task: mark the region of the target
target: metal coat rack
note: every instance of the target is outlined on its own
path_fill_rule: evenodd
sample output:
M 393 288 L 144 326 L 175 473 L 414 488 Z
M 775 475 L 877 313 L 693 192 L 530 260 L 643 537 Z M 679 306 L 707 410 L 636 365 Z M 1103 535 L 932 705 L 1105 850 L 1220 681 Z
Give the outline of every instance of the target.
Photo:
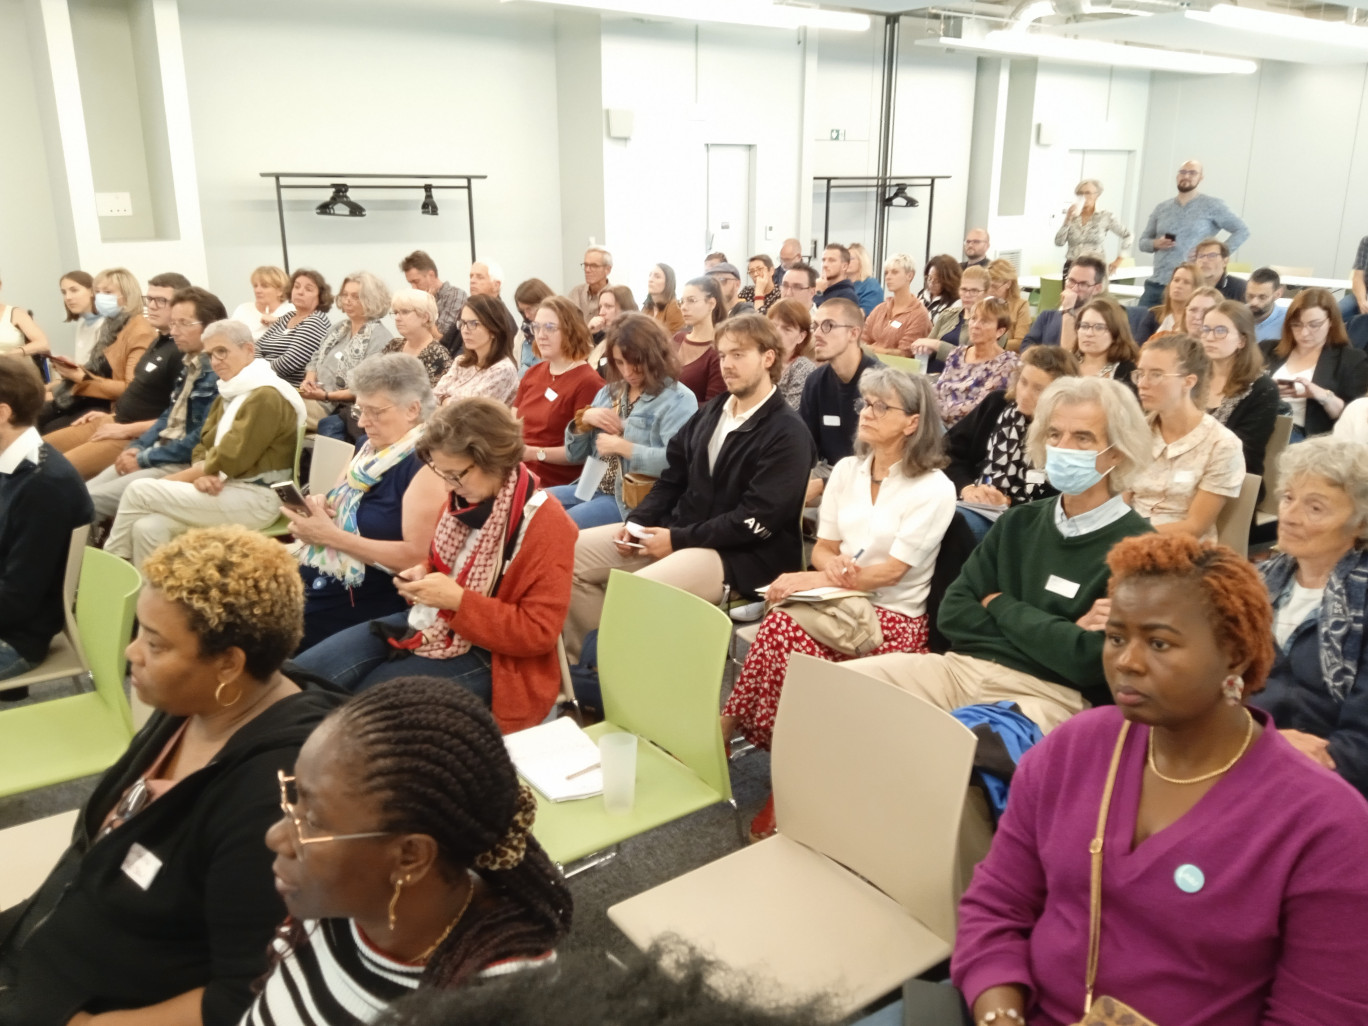
M 488 175 L 454 174 L 421 175 L 415 174 L 261 172 L 260 177 L 274 179 L 281 238 L 283 265 L 286 272 L 290 272 L 286 224 L 283 203 L 283 189 L 319 191 L 329 189 L 336 183 L 350 184 L 357 181 L 362 189 L 411 190 L 422 192 L 429 184 L 433 190 L 462 190 L 466 192 L 471 261 L 476 261 L 473 197 L 473 181 L 487 179 Z M 305 179 L 311 181 L 282 183 L 282 179 Z M 450 182 L 454 180 L 460 184 L 431 184 L 439 181 Z
M 923 188 L 927 189 L 926 206 L 927 225 L 924 263 L 929 262 L 930 256 L 936 182 L 953 177 L 949 175 L 876 175 L 872 176 L 816 176 L 812 181 L 824 183 L 823 247 L 830 243 L 831 198 L 834 190 L 843 189 L 876 190 L 877 221 L 875 235 L 875 252 L 871 254 L 876 270 L 882 267 L 886 255 L 883 251 L 887 234 L 887 221 L 889 206 L 886 201 L 890 192 L 902 185 L 908 189 Z

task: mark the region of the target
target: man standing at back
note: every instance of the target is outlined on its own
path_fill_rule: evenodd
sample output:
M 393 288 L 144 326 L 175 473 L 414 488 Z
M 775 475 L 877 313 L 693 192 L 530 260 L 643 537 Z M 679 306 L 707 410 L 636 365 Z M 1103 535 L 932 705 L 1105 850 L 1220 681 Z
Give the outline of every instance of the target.
M 990 240 L 987 230 L 982 228 L 974 228 L 966 232 L 963 250 L 964 258 L 961 262 L 961 268 L 966 269 L 972 266 L 987 266 L 990 262 L 987 256 Z
M 63 587 L 72 531 L 92 521 L 92 505 L 81 476 L 57 450 L 42 440 L 35 426 L 45 398 L 44 385 L 33 363 L 26 359 L 0 359 L 0 681 L 20 675 L 42 662 L 54 637 L 64 628 Z M 0 682 L 0 698 L 15 700 L 26 697 L 26 689 L 12 689 L 7 694 Z
M 427 292 L 435 298 L 438 311 L 436 319 L 429 327 L 434 340 L 439 340 L 456 323 L 468 297 L 465 292 L 440 278 L 434 261 L 425 251 L 416 250 L 404 258 L 399 265 L 410 287 Z
M 610 286 L 609 278 L 613 265 L 611 253 L 604 248 L 595 246 L 586 250 L 582 264 L 584 281 L 574 286 L 567 296 L 580 310 L 587 324 L 590 319 L 598 314 L 600 293 Z
M 1182 164 L 1177 174 L 1177 195 L 1157 205 L 1139 239 L 1139 250 L 1155 255 L 1153 270 L 1138 305 L 1151 307 L 1158 304 L 1175 269 L 1179 264 L 1196 257 L 1197 244 L 1224 231 L 1229 233 L 1226 243 L 1228 253 L 1237 250 L 1250 237 L 1248 227 L 1223 201 L 1197 192 L 1204 175 L 1201 162 L 1190 160 Z
M 824 489 L 824 482 L 838 461 L 852 454 L 859 417 L 860 379 L 866 369 L 879 366 L 879 360 L 864 352 L 860 344 L 865 315 L 853 299 L 832 299 L 813 314 L 816 321 L 812 334 L 814 359 L 820 364 L 805 380 L 798 414 L 811 434 L 817 449 L 818 463 L 807 489 L 806 505 L 816 505 Z

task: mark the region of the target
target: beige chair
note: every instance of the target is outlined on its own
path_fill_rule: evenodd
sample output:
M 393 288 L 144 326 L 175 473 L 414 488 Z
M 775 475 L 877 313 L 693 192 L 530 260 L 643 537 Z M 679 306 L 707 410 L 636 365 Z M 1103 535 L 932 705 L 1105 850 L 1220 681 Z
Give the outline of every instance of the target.
M 1293 421 L 1292 416 L 1280 415 L 1276 419 L 1274 427 L 1266 446 L 1263 479 L 1264 495 L 1258 506 L 1257 523 L 1261 525 L 1277 520 L 1278 507 L 1278 464 L 1281 456 L 1289 444 Z
M 1253 520 L 1258 493 L 1262 478 L 1258 475 L 1246 473 L 1239 496 L 1226 502 L 1217 518 L 1216 526 L 1220 543 L 1247 557 L 1250 530 Z
M 309 476 L 309 494 L 314 495 L 325 495 L 337 482 L 342 472 L 354 455 L 356 450 L 352 444 L 318 434 L 314 440 Z
M 31 896 L 42 883 L 70 843 L 78 813 L 74 810 L 0 830 L 0 865 L 5 869 L 0 875 L 0 909 L 8 909 Z
M 771 765 L 779 833 L 610 908 L 609 917 L 640 949 L 675 934 L 728 966 L 772 984 L 787 997 L 827 994 L 840 1014 L 852 1013 L 949 956 L 954 941 L 958 834 L 975 747 L 974 735 L 950 716 L 909 693 L 843 665 L 794 654 L 790 660 L 777 718 Z
M 84 560 L 90 527 L 85 525 L 74 529 L 70 540 L 63 587 L 63 607 L 65 622 L 63 632 L 53 639 L 47 656 L 42 663 L 25 673 L 0 683 L 0 688 L 17 688 L 48 681 L 84 676 L 90 672 L 81 647 L 76 619 L 76 595 Z

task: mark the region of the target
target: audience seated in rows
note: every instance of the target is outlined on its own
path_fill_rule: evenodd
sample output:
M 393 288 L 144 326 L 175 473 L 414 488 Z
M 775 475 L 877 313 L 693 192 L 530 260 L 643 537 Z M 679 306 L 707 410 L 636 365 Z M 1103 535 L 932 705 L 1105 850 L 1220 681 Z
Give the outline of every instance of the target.
M 521 342 L 516 359 L 518 364 L 519 378 L 525 373 L 528 368 L 540 358 L 536 350 L 534 322 L 537 309 L 544 300 L 556 293 L 541 279 L 533 278 L 522 282 L 515 291 L 515 303 L 522 317 L 520 328 L 521 332 Z
M 599 312 L 587 323 L 594 345 L 588 358 L 589 365 L 602 377 L 606 369 L 605 340 L 607 332 L 622 314 L 636 312 L 638 307 L 630 289 L 625 286 L 617 285 L 604 289 L 599 295 Z
M 752 303 L 756 312 L 766 314 L 770 306 L 781 299 L 780 287 L 774 276 L 774 261 L 769 255 L 761 253 L 751 257 L 747 263 L 747 274 L 752 284 L 741 287 L 738 297 L 741 301 Z
M 814 306 L 818 276 L 816 270 L 809 264 L 799 261 L 787 270 L 780 285 L 781 298 L 793 300 L 803 305 L 804 309 L 810 309 Z
M 1023 351 L 1039 344 L 1062 345 L 1071 350 L 1076 342 L 1076 317 L 1083 308 L 1106 288 L 1106 267 L 1100 259 L 1090 256 L 1081 256 L 1074 261 L 1063 281 L 1059 305 L 1056 309 L 1044 310 L 1038 315 L 1022 341 L 1021 347 Z
M 140 566 L 154 549 L 190 527 L 236 523 L 255 530 L 270 525 L 278 515 L 279 501 L 269 485 L 293 477 L 299 434 L 307 415 L 298 392 L 274 373 L 266 361 L 257 357 L 249 328 L 234 320 L 221 320 L 204 329 L 203 344 L 212 368 L 218 374 L 218 394 L 207 415 L 189 468 L 158 479 L 146 478 L 131 482 L 123 494 L 105 549 Z
M 819 365 L 812 359 L 814 334 L 810 308 L 797 300 L 784 298 L 771 305 L 766 315 L 779 334 L 783 348 L 783 370 L 777 387 L 786 403 L 795 411 L 799 410 L 806 381 Z
M 1194 261 L 1201 277 L 1201 284 L 1216 289 L 1223 298 L 1244 303 L 1246 296 L 1246 283 L 1244 279 L 1231 276 L 1227 271 L 1231 250 L 1225 241 L 1209 236 L 1197 244 L 1194 251 Z
M 864 319 L 858 304 L 848 299 L 836 299 L 824 304 L 813 315 L 814 356 L 818 365 L 806 379 L 798 412 L 816 447 L 817 465 L 808 488 L 806 505 L 816 505 L 822 493 L 823 482 L 837 462 L 853 454 L 858 423 L 862 374 L 880 366 L 879 361 L 864 351 L 859 343 Z
M 347 426 L 355 427 L 354 393 L 349 387 L 348 376 L 362 361 L 381 352 L 390 340 L 389 333 L 380 320 L 391 311 L 391 297 L 388 289 L 378 277 L 368 271 L 354 272 L 342 281 L 336 303 L 347 319 L 336 325 L 307 364 L 299 391 L 304 400 L 310 428 L 328 437 L 343 440 L 353 438 Z
M 1142 344 L 1155 335 L 1182 331 L 1186 323 L 1186 307 L 1199 285 L 1200 274 L 1194 263 L 1184 262 L 1175 268 L 1162 295 L 1162 302 L 1151 308 L 1136 336 Z
M 438 313 L 437 301 L 425 290 L 411 288 L 397 290 L 390 301 L 395 327 L 400 336 L 393 339 L 382 349 L 381 353 L 400 353 L 418 358 L 427 370 L 431 384 L 435 386 L 449 370 L 452 360 L 450 352 L 440 341 L 433 338 L 433 331 Z M 456 312 L 458 319 L 465 302 Z
M 83 366 L 88 360 L 104 323 L 104 316 L 95 309 L 94 278 L 85 271 L 75 270 L 63 275 L 59 280 L 59 288 L 62 296 L 67 322 L 73 322 L 74 362 Z
M 518 334 L 518 323 L 502 299 L 503 270 L 497 262 L 480 260 L 472 263 L 469 272 L 469 295 L 462 304 L 463 309 L 474 297 L 483 296 L 496 303 L 491 312 L 497 311 L 498 319 L 504 323 L 506 333 L 512 338 Z M 452 321 L 439 341 L 453 359 L 463 350 L 463 337 L 460 322 L 462 314 L 458 311 L 458 318 Z
M 991 297 L 978 301 L 969 312 L 966 322 L 967 344 L 955 348 L 946 358 L 944 368 L 934 386 L 942 418 L 948 428 L 975 408 L 988 392 L 1006 387 L 1019 361 L 1018 354 L 1003 349 L 1011 326 L 1011 316 L 1006 303 Z
M 987 298 L 991 280 L 986 268 L 976 266 L 967 269 L 961 274 L 957 287 L 958 300 L 934 316 L 930 336 L 915 341 L 911 347 L 912 355 L 927 360 L 927 373 L 935 373 L 943 370 L 944 362 L 957 347 L 968 345 L 968 333 L 965 326 L 969 311 L 982 299 Z
M 89 358 L 80 365 L 57 358 L 50 361 L 51 368 L 62 380 L 53 382 L 36 425 L 45 434 L 69 426 L 90 411 L 110 412 L 136 372 L 143 355 L 159 333 L 143 314 L 144 302 L 138 280 L 124 268 L 113 268 L 101 272 L 93 279 L 96 309 L 104 319 Z
M 1251 273 L 1246 286 L 1245 302 L 1256 324 L 1255 335 L 1258 342 L 1280 339 L 1287 308 L 1278 304 L 1284 292 L 1278 271 L 1263 266 Z
M 1073 344 L 1061 343 L 1062 348 L 1074 352 L 1079 362 L 1079 373 L 1083 376 L 1110 378 L 1134 388 L 1132 378 L 1140 352 L 1133 339 L 1125 310 L 1110 296 L 1099 294 L 1078 309 L 1076 315 L 1071 319 Z
M 189 287 L 189 282 L 180 274 L 166 273 L 150 278 L 145 299 L 148 322 L 159 334 L 139 357 L 125 388 L 114 400 L 110 412 L 91 410 L 77 418 L 70 426 L 46 432 L 45 439 L 63 454 L 87 481 L 111 466 L 128 441 L 143 435 L 169 403 L 173 388 L 181 373 L 183 357 L 171 333 L 172 303 L 177 290 Z M 221 319 L 225 312 L 216 300 L 209 314 L 212 319 Z M 78 381 L 77 389 L 89 382 Z
M 918 295 L 933 321 L 942 312 L 958 301 L 962 274 L 962 269 L 958 261 L 948 254 L 941 254 L 930 258 L 925 269 L 923 288 Z
M 702 276 L 689 280 L 683 288 L 680 304 L 684 327 L 673 336 L 673 344 L 677 347 L 681 368 L 680 380 L 694 392 L 700 406 L 727 390 L 720 369 L 716 345 L 717 336 L 727 312 L 719 286 L 711 277 Z
M 1005 259 L 995 259 L 987 267 L 989 274 L 989 295 L 1007 304 L 1011 323 L 1005 348 L 1013 352 L 1019 351 L 1025 335 L 1031 324 L 1030 304 L 1022 295 L 1015 265 Z
M 1368 392 L 1368 359 L 1363 352 L 1351 346 L 1338 306 L 1329 291 L 1312 287 L 1297 294 L 1288 308 L 1280 340 L 1260 344 L 1271 377 L 1277 383 L 1281 397 L 1291 408 L 1293 419 L 1292 442 L 1330 432 L 1347 404 Z
M 395 588 L 392 568 L 409 568 L 425 559 L 447 494 L 439 477 L 416 454 L 416 444 L 436 406 L 424 368 L 415 358 L 402 354 L 382 354 L 363 361 L 350 375 L 363 440 L 352 459 L 324 493 L 306 497 L 307 511 L 283 507 L 306 589 L 304 636 L 299 648 L 306 650 L 348 627 L 404 611 L 407 605 Z
M 859 298 L 853 282 L 848 278 L 848 270 L 850 263 L 850 251 L 846 246 L 832 242 L 824 248 L 821 261 L 822 280 L 819 284 L 820 290 L 815 297 L 814 305 L 819 307 L 829 300 L 846 299 L 859 305 Z
M 188 532 L 151 555 L 142 566 L 145 582 L 137 602 L 138 635 L 128 649 L 133 690 L 154 712 L 122 757 L 99 778 L 78 816 L 71 845 L 32 898 L 0 915 L 0 1022 L 8 1026 L 79 1023 L 104 1014 L 138 1022 L 201 1022 L 208 1026 L 235 1025 L 253 1000 L 253 985 L 267 970 L 266 948 L 285 911 L 272 878 L 272 855 L 262 837 L 280 816 L 278 775 L 290 773 L 307 735 L 340 698 L 280 669 L 302 634 L 303 589 L 295 562 L 279 543 L 241 527 L 227 526 Z M 250 346 L 250 329 L 230 320 L 238 328 Z
M 51 642 L 64 628 L 64 574 L 73 531 L 92 520 L 92 506 L 79 474 L 59 452 L 42 440 L 35 426 L 44 401 L 44 385 L 33 363 L 27 359 L 0 359 L 0 680 L 22 674 L 44 661 Z
M 439 341 L 446 337 L 459 317 L 468 297 L 464 290 L 445 281 L 441 278 L 434 260 L 425 251 L 415 250 L 400 261 L 399 267 L 410 289 L 425 292 L 433 298 L 436 312 L 427 326 L 431 341 Z M 448 351 L 448 356 L 454 356 L 454 352 Z
M 344 705 L 309 735 L 293 770 L 279 776 L 281 816 L 265 835 L 275 859 L 272 868 L 289 915 L 271 946 L 271 968 L 241 1026 L 340 1026 L 371 1021 L 397 999 L 419 989 L 451 990 L 550 964 L 572 921 L 572 898 L 565 881 L 531 833 L 537 803 L 530 789 L 519 781 L 493 718 L 474 696 L 435 677 L 405 677 L 375 687 Z M 368 844 L 335 843 L 352 837 Z
M 586 363 L 593 344 L 586 325 L 570 300 L 555 295 L 544 301 L 537 313 L 537 340 L 542 359 L 528 370 L 521 380 L 513 402 L 513 413 L 522 423 L 524 458 L 542 486 L 567 484 L 578 478 L 580 462 L 572 460 L 564 443 L 567 426 L 573 421 L 577 411 L 589 405 L 604 383 L 602 377 Z
M 1150 339 L 1141 352 L 1138 369 L 1134 373 L 1141 405 L 1150 419 L 1153 461 L 1133 480 L 1131 506 L 1161 533 L 1186 533 L 1205 541 L 1216 541 L 1216 522 L 1226 502 L 1240 496 L 1245 472 L 1241 440 L 1198 405 L 1208 392 L 1212 367 L 1201 344 L 1189 334 L 1169 334 Z
M 1188 302 L 1184 312 L 1183 325 L 1178 331 L 1197 339 L 1201 338 L 1201 329 L 1207 313 L 1224 301 L 1221 293 L 1211 286 L 1199 286 L 1193 293 Z
M 708 402 L 670 439 L 663 473 L 625 523 L 582 530 L 575 547 L 573 596 L 564 629 L 565 646 L 573 659 L 578 657 L 585 634 L 598 628 L 609 571 L 619 567 L 679 587 L 711 602 L 721 602 L 725 589 L 752 598 L 758 588 L 803 565 L 799 519 L 814 449 L 810 434 L 777 391 L 783 346 L 771 321 L 749 313 L 723 323 L 717 343 L 728 393 Z
M 512 402 L 518 390 L 519 372 L 513 349 L 514 339 L 503 303 L 487 295 L 475 295 L 468 300 L 456 324 L 461 335 L 462 345 L 453 361 L 432 390 L 439 405 L 458 398 L 481 395 L 506 403 Z
M 457 399 L 437 409 L 417 442 L 417 454 L 445 483 L 451 497 L 436 526 L 428 558 L 402 570 L 393 581 L 400 596 L 413 604 L 409 610 L 357 625 L 335 634 L 296 657 L 296 664 L 354 693 L 403 675 L 434 676 L 472 692 L 489 706 L 504 732 L 540 724 L 550 710 L 561 687 L 556 641 L 569 602 L 575 527 L 558 503 L 549 497 L 523 462 L 522 427 L 505 405 L 484 397 Z
M 290 276 L 281 268 L 270 265 L 256 267 L 249 278 L 254 299 L 239 304 L 230 316 L 246 325 L 252 333 L 254 340 L 259 340 L 262 334 L 279 318 L 293 312 L 293 305 L 287 298 L 290 291 Z
M 569 292 L 567 298 L 578 310 L 586 324 L 598 311 L 598 297 L 603 290 L 611 285 L 609 279 L 613 266 L 613 259 L 610 252 L 604 248 L 591 246 L 586 250 L 582 264 L 584 281 L 574 286 Z
M 1150 536 L 1125 539 L 1110 552 L 1111 596 L 1101 660 L 1116 706 L 1091 710 L 1060 726 L 1021 759 L 1000 827 L 961 904 L 951 975 L 979 1021 L 1077 1023 L 1095 994 L 1092 1018 L 1141 1022 L 1119 1009 L 1108 1014 L 1109 997 L 1163 1023 L 1365 1022 L 1368 1011 L 1358 944 L 1345 945 L 1342 924 L 1368 912 L 1368 883 L 1358 857 L 1368 844 L 1368 810 L 1359 794 L 1289 745 L 1266 712 L 1248 707 L 1243 700 L 1263 687 L 1273 655 L 1271 610 L 1259 575 L 1243 557 L 1224 547 L 1204 546 L 1189 536 Z
M 1107 616 L 1107 552 L 1121 539 L 1152 530 L 1127 504 L 1124 494 L 1150 459 L 1150 434 L 1134 394 L 1118 383 L 1099 378 L 1059 377 L 1042 394 L 1027 437 L 1027 454 L 1061 495 L 1009 508 L 996 522 L 945 593 L 937 625 L 951 646 L 945 655 L 890 654 L 854 661 L 851 667 L 901 687 L 947 711 L 966 705 L 1010 701 L 1046 733 L 1091 703 L 1107 701 L 1100 659 Z
M 676 274 L 670 265 L 660 263 L 654 265 L 648 277 L 646 298 L 642 304 L 642 311 L 659 322 L 669 336 L 673 337 L 685 324 L 676 293 Z
M 290 295 L 294 310 L 277 319 L 255 342 L 257 352 L 270 366 L 274 373 L 297 389 L 303 382 L 307 367 L 334 328 L 328 314 L 333 304 L 333 292 L 323 276 L 315 270 L 300 268 L 293 273 L 290 280 Z
M 733 264 L 724 261 L 713 264 L 707 268 L 706 275 L 716 283 L 722 296 L 724 316 L 729 317 L 745 313 L 755 312 L 754 304 L 739 299 L 741 285 L 740 272 Z
M 1032 467 L 1026 449 L 1026 439 L 1040 397 L 1046 388 L 1059 377 L 1080 375 L 1077 359 L 1058 346 L 1038 346 L 1022 354 L 1008 388 L 987 393 L 979 405 L 946 432 L 945 442 L 948 464 L 945 471 L 962 503 L 1004 509 L 1058 494 L 1042 469 Z M 961 511 L 976 538 L 981 541 L 996 518 L 988 511 L 961 507 Z
M 1205 397 L 1199 406 L 1238 437 L 1242 446 L 1246 473 L 1263 476 L 1266 450 L 1275 425 L 1280 401 L 1276 384 L 1264 372 L 1264 360 L 1255 337 L 1253 316 L 1245 305 L 1231 300 L 1225 300 L 1204 316 L 1200 337 L 1203 348 L 1211 364 L 1211 378 Z
M 858 304 L 866 318 L 884 299 L 884 290 L 880 281 L 875 275 L 868 251 L 864 245 L 857 242 L 849 245 L 850 259 L 847 266 L 847 277 L 856 290 Z
M 98 521 L 113 519 L 124 491 L 133 481 L 164 476 L 188 468 L 206 417 L 218 393 L 218 378 L 204 352 L 203 334 L 208 326 L 225 318 L 225 308 L 218 298 L 205 290 L 193 287 L 175 292 L 170 307 L 170 333 L 182 358 L 182 369 L 171 390 L 169 403 L 149 428 L 122 448 L 111 465 L 86 482 Z
M 912 357 L 912 346 L 917 339 L 928 337 L 931 331 L 931 319 L 924 305 L 912 292 L 916 271 L 912 257 L 899 252 L 888 258 L 884 265 L 884 284 L 891 296 L 876 305 L 867 314 L 861 342 L 876 352 Z
M 577 411 L 565 430 L 566 457 L 589 468 L 606 467 L 588 499 L 582 499 L 575 493 L 586 481 L 552 487 L 548 492 L 561 503 L 579 529 L 625 522 L 633 508 L 624 496 L 625 475 L 657 479 L 666 467 L 666 449 L 671 439 L 699 408 L 693 393 L 678 380 L 680 372 L 677 356 L 659 323 L 643 314 L 626 314 L 610 328 L 606 341 L 606 381 L 589 406 Z

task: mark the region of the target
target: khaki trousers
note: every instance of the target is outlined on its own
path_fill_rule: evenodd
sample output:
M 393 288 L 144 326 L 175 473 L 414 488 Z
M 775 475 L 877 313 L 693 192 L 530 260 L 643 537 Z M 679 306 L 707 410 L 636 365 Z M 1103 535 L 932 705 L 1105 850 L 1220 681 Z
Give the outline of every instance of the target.
M 947 711 L 971 704 L 989 704 L 1004 700 L 1015 702 L 1025 716 L 1034 722 L 1046 733 L 1090 705 L 1078 691 L 1037 678 L 990 661 L 955 653 L 925 654 L 892 653 L 849 661 L 845 666 L 902 688 Z
M 101 472 L 87 482 L 87 487 L 93 503 L 97 520 L 111 519 L 116 515 L 122 495 L 134 481 L 146 479 L 158 479 L 188 468 L 187 464 L 164 464 L 157 467 L 141 469 L 122 475 L 112 466 Z
M 130 446 L 129 440 L 109 439 L 91 442 L 91 437 L 100 426 L 114 421 L 107 419 L 59 429 L 48 434 L 43 438 L 65 456 L 85 480 L 89 480 L 113 464 L 120 453 Z
M 621 522 L 580 531 L 576 545 L 571 601 L 563 634 L 568 655 L 573 662 L 578 660 L 584 636 L 599 627 L 609 573 L 613 569 L 622 569 L 681 589 L 712 603 L 721 602 L 724 586 L 724 570 L 722 560 L 715 550 L 698 548 L 680 549 L 659 560 L 635 554 L 622 556 L 612 541 L 623 527 Z M 668 629 L 668 625 L 649 625 L 653 628 Z
M 154 549 L 191 528 L 236 523 L 254 530 L 269 526 L 279 514 L 280 503 L 274 492 L 264 485 L 228 481 L 217 496 L 201 492 L 190 482 L 143 479 L 132 482 L 123 495 L 105 549 L 132 562 L 138 568 Z

